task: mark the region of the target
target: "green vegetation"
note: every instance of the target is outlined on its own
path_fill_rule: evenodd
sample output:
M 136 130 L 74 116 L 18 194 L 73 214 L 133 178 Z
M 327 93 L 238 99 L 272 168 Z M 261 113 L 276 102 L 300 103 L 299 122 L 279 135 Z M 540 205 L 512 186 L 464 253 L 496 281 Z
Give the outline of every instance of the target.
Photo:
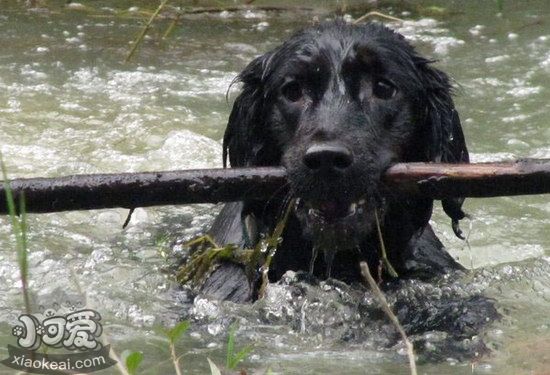
M 190 283 L 195 286 L 200 284 L 205 276 L 211 271 L 213 266 L 221 261 L 225 260 L 245 264 L 249 264 L 253 250 L 241 249 L 234 245 L 230 244 L 226 246 L 219 246 L 209 235 L 204 235 L 188 242 L 185 246 L 190 249 L 191 254 L 189 258 L 177 273 L 176 280 L 180 283 Z
M 265 238 L 260 240 L 253 249 L 242 249 L 232 244 L 221 246 L 216 243 L 210 236 L 204 235 L 190 241 L 185 245 L 189 250 L 191 255 L 178 271 L 175 279 L 180 283 L 189 283 L 193 286 L 199 286 L 204 279 L 215 266 L 222 261 L 229 261 L 245 265 L 247 274 L 249 280 L 253 280 L 256 276 L 256 272 L 259 268 L 262 273 L 262 278 L 259 293 L 260 298 L 264 295 L 265 289 L 269 281 L 267 275 L 272 258 L 280 241 L 290 213 L 295 204 L 293 199 L 288 204 L 282 217 L 271 234 Z
M 134 375 L 137 374 L 138 367 L 139 367 L 143 359 L 143 354 L 140 352 L 135 352 L 137 351 L 133 352 L 130 352 L 129 354 L 128 352 L 126 356 L 123 355 L 124 360 L 125 364 L 127 370 L 130 375 Z
M 0 152 L 0 167 L 2 174 L 3 183 L 6 194 L 12 231 L 16 241 L 16 250 L 26 314 L 32 314 L 28 286 L 29 273 L 28 262 L 27 226 L 24 195 L 20 196 L 18 209 L 10 186 L 6 168 Z M 177 375 L 182 374 L 179 362 L 181 356 L 177 356 L 175 345 L 189 329 L 190 325 L 189 321 L 182 321 L 172 328 L 163 330 L 168 341 L 171 358 Z M 135 375 L 140 373 L 139 368 L 144 358 L 143 354 L 138 351 L 124 351 L 120 359 L 117 355 L 113 348 L 111 354 L 117 361 L 121 361 L 123 366 L 119 362 L 117 368 L 122 375 Z M 236 369 L 237 365 L 245 359 L 253 348 L 248 345 L 235 353 L 235 334 L 237 327 L 234 325 L 229 328 L 226 356 L 226 367 L 230 370 Z M 220 249 L 211 249 L 210 262 L 220 257 L 232 257 L 231 253 L 235 250 L 233 246 Z M 207 357 L 213 375 L 222 373 L 219 368 Z M 204 236 L 207 242 L 216 245 L 208 236 Z
M 181 337 L 189 328 L 190 324 L 188 321 L 182 321 L 176 325 L 176 326 L 169 330 L 165 331 L 165 333 L 169 341 L 170 352 L 172 361 L 173 362 L 175 371 L 177 375 L 181 375 L 181 370 L 179 364 L 179 359 L 181 358 L 176 355 L 175 344 Z
M 16 240 L 16 250 L 22 288 L 25 310 L 28 315 L 31 311 L 30 306 L 30 300 L 28 286 L 28 259 L 27 236 L 27 226 L 24 195 L 21 196 L 19 200 L 20 205 L 17 211 L 14 198 L 10 186 L 5 165 L 1 153 L 0 154 L 0 164 L 5 192 L 8 205 L 9 214 L 12 227 L 12 232 Z
M 248 356 L 252 349 L 251 345 L 243 348 L 236 353 L 235 352 L 234 344 L 235 342 L 235 334 L 237 327 L 236 325 L 232 325 L 229 330 L 228 342 L 227 343 L 226 366 L 228 369 L 232 370 L 236 369 L 237 365 Z

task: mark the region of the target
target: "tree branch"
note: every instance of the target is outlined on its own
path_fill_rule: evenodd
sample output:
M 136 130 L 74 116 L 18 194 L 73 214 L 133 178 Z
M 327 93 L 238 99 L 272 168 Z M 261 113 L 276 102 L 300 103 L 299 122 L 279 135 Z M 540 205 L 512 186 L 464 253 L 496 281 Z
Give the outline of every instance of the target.
M 257 168 L 213 169 L 135 173 L 80 175 L 52 178 L 14 179 L 10 184 L 16 203 L 24 191 L 27 212 L 35 213 L 112 208 L 116 207 L 131 208 L 152 206 L 226 202 L 247 199 L 267 199 L 287 185 L 285 169 L 281 167 L 259 167 Z M 514 162 L 500 163 L 456 164 L 417 163 L 397 164 L 388 169 L 383 178 L 386 186 L 404 195 L 419 195 L 440 199 L 454 197 L 487 197 L 550 193 L 550 159 L 526 159 Z M 0 188 L 0 214 L 8 213 L 3 184 Z

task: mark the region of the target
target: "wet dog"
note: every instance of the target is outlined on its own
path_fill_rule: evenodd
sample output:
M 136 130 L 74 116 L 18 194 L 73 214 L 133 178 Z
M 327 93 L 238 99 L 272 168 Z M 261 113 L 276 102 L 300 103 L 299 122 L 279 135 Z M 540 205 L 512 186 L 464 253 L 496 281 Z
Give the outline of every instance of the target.
M 320 278 L 332 277 L 347 282 L 361 280 L 359 262 L 366 261 L 373 272 L 389 278 L 388 270 L 381 261 L 380 250 L 382 241 L 390 263 L 400 277 L 428 278 L 461 267 L 444 249 L 429 225 L 433 200 L 399 195 L 384 185 L 381 176 L 388 167 L 399 162 L 468 162 L 468 154 L 459 118 L 452 99 L 452 85 L 447 75 L 433 66 L 432 61 L 422 56 L 398 33 L 380 24 L 351 25 L 341 21 L 333 21 L 300 31 L 277 48 L 253 60 L 238 77 L 243 89 L 234 104 L 224 138 L 224 164 L 228 156 L 231 167 L 285 166 L 290 180 L 288 187 L 266 201 L 247 200 L 225 205 L 210 232 L 219 243 L 234 243 L 244 247 L 253 247 L 261 237 L 271 234 L 289 203 L 294 205 L 269 271 L 270 281 L 278 280 L 287 270 L 304 271 Z M 213 272 L 203 287 L 203 292 L 217 298 L 241 302 L 254 300 L 255 284 L 248 280 L 241 265 L 226 263 Z M 458 221 L 464 217 L 461 207 L 464 199 L 449 199 L 442 202 L 458 234 Z

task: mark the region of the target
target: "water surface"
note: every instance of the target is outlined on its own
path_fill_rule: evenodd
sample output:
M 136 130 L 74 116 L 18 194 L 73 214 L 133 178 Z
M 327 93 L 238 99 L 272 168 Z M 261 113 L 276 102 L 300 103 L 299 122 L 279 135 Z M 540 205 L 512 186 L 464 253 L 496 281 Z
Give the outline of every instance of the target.
M 113 16 L 114 11 L 131 7 L 128 2 L 93 3 L 99 11 L 28 11 L 19 3 L 0 2 L 0 148 L 11 177 L 58 176 L 67 174 L 148 171 L 221 166 L 221 139 L 235 90 L 225 99 L 232 80 L 251 59 L 273 47 L 315 15 L 323 17 L 322 8 L 315 12 L 262 12 L 222 13 L 185 17 L 167 41 L 159 38 L 168 21 L 160 21 L 131 63 L 123 63 L 131 40 L 139 30 L 141 18 Z M 171 326 L 186 314 L 194 320 L 193 332 L 177 345 L 187 372 L 205 374 L 207 356 L 223 364 L 227 327 L 236 316 L 241 328 L 237 336 L 238 344 L 254 343 L 255 350 L 244 366 L 261 369 L 269 366 L 276 373 L 406 373 L 406 361 L 399 347 L 383 347 L 373 326 L 357 328 L 374 337 L 351 345 L 336 339 L 333 331 L 322 330 L 319 326 L 336 327 L 357 322 L 345 319 L 345 303 L 335 310 L 336 321 L 326 321 L 326 311 L 307 310 L 309 319 L 281 314 L 271 304 L 240 307 L 198 300 L 189 314 L 187 292 L 181 291 L 161 269 L 174 264 L 170 253 L 181 249 L 173 245 L 206 230 L 217 209 L 207 205 L 137 209 L 127 229 L 121 228 L 128 212 L 121 209 L 28 215 L 31 289 L 37 301 L 46 306 L 52 293 L 85 294 L 89 304 L 103 313 L 105 334 L 118 350 L 131 349 L 144 351 L 144 373 L 172 372 L 167 345 L 157 326 Z M 474 162 L 525 157 L 550 158 L 550 92 L 547 84 L 550 71 L 550 3 L 543 1 L 507 3 L 500 14 L 495 2 L 454 2 L 445 9 L 384 9 L 409 21 L 391 25 L 412 40 L 422 52 L 439 60 L 437 66 L 451 74 L 459 85 L 456 100 Z M 474 270 L 463 292 L 482 291 L 495 299 L 504 318 L 480 334 L 493 347 L 493 354 L 474 363 L 450 357 L 441 363 L 420 364 L 423 373 L 542 373 L 548 369 L 550 348 L 550 203 L 547 196 L 469 199 L 464 206 L 474 219 L 465 225 L 470 247 L 454 237 L 447 217 L 438 209 L 432 221 L 440 237 L 463 265 Z M 6 355 L 6 345 L 15 343 L 10 329 L 23 309 L 13 238 L 6 217 L 0 217 L 0 351 Z M 318 296 L 321 306 L 327 306 L 329 297 Z M 271 325 L 261 323 L 269 312 Z

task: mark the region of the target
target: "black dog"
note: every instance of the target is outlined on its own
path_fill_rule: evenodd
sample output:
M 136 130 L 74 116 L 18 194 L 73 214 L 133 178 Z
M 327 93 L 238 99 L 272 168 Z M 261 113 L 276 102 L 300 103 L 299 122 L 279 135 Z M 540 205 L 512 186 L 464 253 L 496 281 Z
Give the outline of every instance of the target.
M 287 169 L 290 183 L 287 190 L 265 201 L 247 201 L 225 205 L 210 231 L 218 242 L 253 247 L 261 235 L 270 234 L 290 201 L 295 204 L 269 271 L 270 280 L 277 280 L 288 270 L 305 270 L 319 277 L 332 277 L 348 282 L 360 280 L 359 261 L 367 261 L 372 272 L 378 272 L 381 264 L 376 221 L 378 217 L 389 262 L 401 277 L 428 277 L 462 267 L 448 255 L 428 224 L 432 212 L 433 200 L 400 196 L 384 186 L 380 175 L 396 162 L 468 162 L 468 155 L 460 122 L 451 97 L 452 86 L 446 74 L 431 65 L 432 61 L 420 56 L 401 35 L 379 24 L 351 25 L 341 21 L 333 21 L 299 32 L 279 47 L 253 60 L 237 78 L 243 83 L 242 91 L 235 102 L 224 137 L 224 163 L 228 155 L 232 167 L 283 165 Z M 203 292 L 219 298 L 242 302 L 255 299 L 255 286 L 249 283 L 241 266 L 227 263 L 216 270 L 203 285 Z M 464 217 L 461 207 L 464 199 L 443 200 L 444 211 L 452 218 L 454 231 L 459 234 L 458 221 Z

